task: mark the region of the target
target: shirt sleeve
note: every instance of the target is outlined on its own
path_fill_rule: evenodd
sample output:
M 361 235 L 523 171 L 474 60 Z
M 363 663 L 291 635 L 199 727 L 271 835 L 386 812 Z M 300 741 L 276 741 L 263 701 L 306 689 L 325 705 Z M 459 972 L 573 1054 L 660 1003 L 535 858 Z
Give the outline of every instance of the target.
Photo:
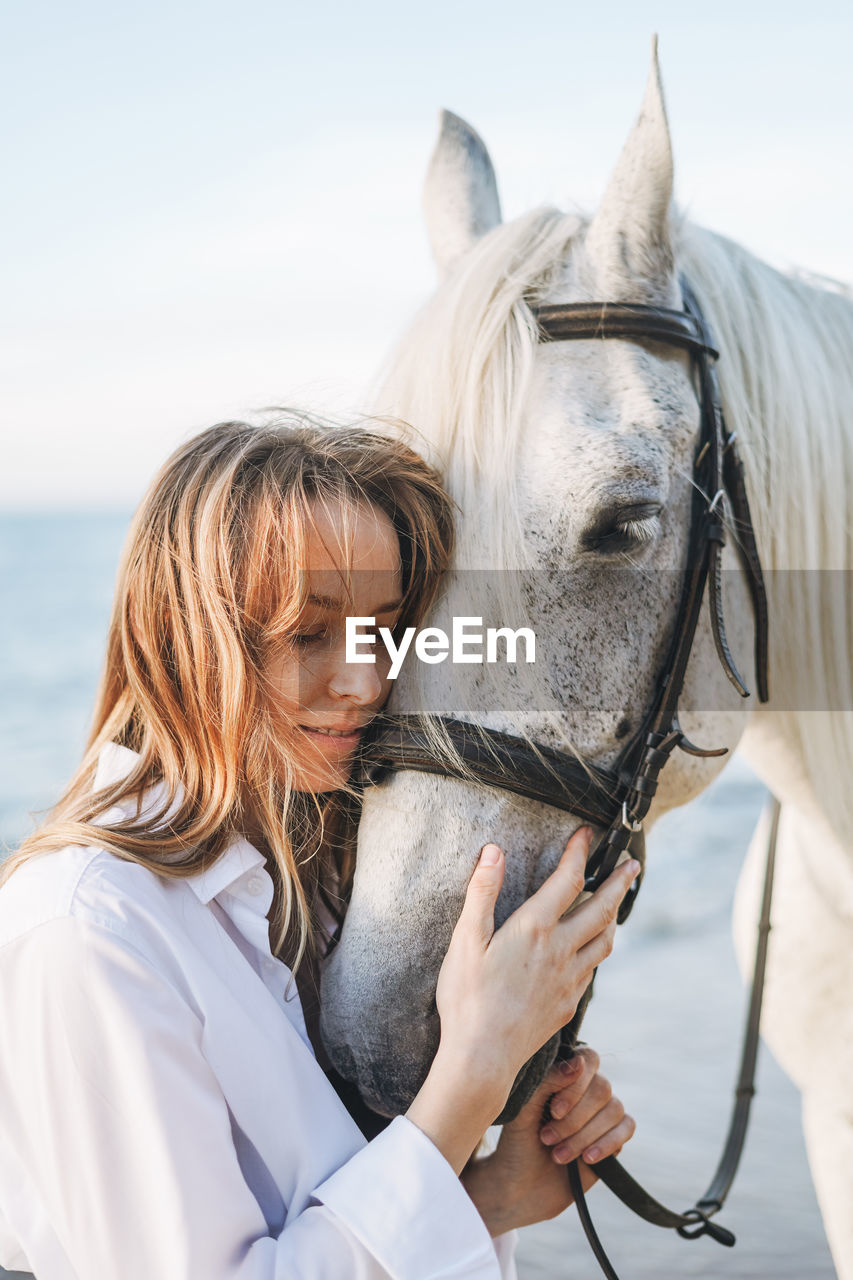
M 440 1276 L 500 1277 L 504 1280 L 515 1280 L 514 1254 L 515 1232 L 499 1237 L 485 1252 L 474 1246 L 466 1215 L 446 1216 L 440 1209 L 451 1189 L 450 1182 L 460 1186 L 454 1171 L 428 1137 L 406 1117 L 397 1117 L 356 1159 L 350 1160 L 317 1188 L 314 1196 L 344 1220 L 369 1251 L 379 1258 L 386 1270 L 394 1276 L 411 1274 L 411 1258 L 431 1256 Z M 369 1158 L 374 1188 L 380 1193 L 366 1204 L 359 1192 Z M 408 1225 L 408 1230 L 388 1234 L 389 1213 Z
M 239 1167 L 226 1100 L 201 1049 L 202 1021 L 176 988 L 126 940 L 96 925 L 67 917 L 47 922 L 13 944 L 15 957 L 6 954 L 0 1006 L 2 1121 L 67 1260 L 80 1280 L 119 1276 L 124 1280 L 374 1280 L 387 1273 L 399 1280 L 496 1280 L 507 1272 L 482 1225 L 478 1231 L 460 1208 L 460 1184 L 441 1154 L 414 1125 L 402 1118 L 350 1159 L 317 1190 L 315 1200 L 274 1238 Z M 40 1266 L 37 1252 L 22 1241 L 40 1280 L 69 1273 Z M 435 1216 L 449 1212 L 454 1224 L 447 1238 Z
M 501 1280 L 518 1280 L 518 1274 L 516 1264 L 516 1248 L 518 1237 L 517 1231 L 512 1230 L 494 1239 L 493 1243 L 500 1267 Z

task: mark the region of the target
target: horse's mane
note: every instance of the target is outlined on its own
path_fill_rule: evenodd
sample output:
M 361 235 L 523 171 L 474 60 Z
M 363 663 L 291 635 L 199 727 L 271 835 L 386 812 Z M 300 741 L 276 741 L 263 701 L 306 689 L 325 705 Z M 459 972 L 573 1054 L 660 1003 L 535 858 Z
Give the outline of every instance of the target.
M 682 268 L 694 284 L 721 351 L 719 372 L 729 427 L 737 430 L 747 473 L 752 512 L 772 599 L 771 676 L 776 694 L 783 693 L 775 729 L 798 753 L 823 810 L 846 847 L 853 824 L 853 651 L 853 524 L 849 504 L 853 475 L 853 300 L 845 286 L 779 273 L 730 240 L 686 225 L 682 237 Z
M 423 309 L 391 357 L 380 396 L 382 410 L 415 426 L 420 444 L 442 470 L 451 493 L 463 511 L 477 509 L 479 518 L 462 527 L 456 562 L 461 569 L 528 567 L 514 484 L 523 408 L 536 349 L 536 328 L 527 300 L 544 285 L 566 256 L 583 222 L 553 209 L 540 209 L 499 227 L 485 237 Z
M 824 810 L 845 842 L 853 824 L 853 663 L 853 597 L 845 577 L 853 567 L 853 523 L 847 509 L 853 481 L 853 304 L 848 291 L 780 273 L 729 240 L 682 221 L 674 226 L 676 264 L 689 280 L 712 327 L 721 355 L 719 372 L 728 426 L 737 432 L 747 474 L 752 511 L 763 563 L 770 576 L 776 623 L 771 634 L 771 680 L 787 694 L 789 710 L 774 711 L 782 735 L 797 748 Z M 463 511 L 477 510 L 478 518 L 463 525 L 457 561 L 460 568 L 522 568 L 529 563 L 514 482 L 524 406 L 536 349 L 536 330 L 528 303 L 547 290 L 585 224 L 577 217 L 542 208 L 495 229 L 478 244 L 418 316 L 390 359 L 381 399 L 385 411 L 416 425 L 421 444 L 444 472 L 450 490 Z

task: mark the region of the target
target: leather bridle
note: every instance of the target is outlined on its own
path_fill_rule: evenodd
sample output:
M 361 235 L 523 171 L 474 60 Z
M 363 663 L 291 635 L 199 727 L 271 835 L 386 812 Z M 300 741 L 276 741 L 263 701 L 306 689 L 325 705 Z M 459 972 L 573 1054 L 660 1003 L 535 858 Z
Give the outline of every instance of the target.
M 676 748 L 697 756 L 725 755 L 727 748 L 703 749 L 688 741 L 678 722 L 678 704 L 707 586 L 714 643 L 727 677 L 744 698 L 749 693 L 729 650 L 723 615 L 721 553 L 730 529 L 747 576 L 755 617 L 755 666 L 759 700 L 767 701 L 768 611 L 762 572 L 736 440 L 726 430 L 714 362 L 719 356 L 689 285 L 681 281 L 685 311 L 622 303 L 589 303 L 543 306 L 535 310 L 540 342 L 616 338 L 673 345 L 689 351 L 695 362 L 700 392 L 701 416 L 699 439 L 694 461 L 691 522 L 681 596 L 670 648 L 646 715 L 611 769 L 588 764 L 563 751 L 485 727 L 442 717 L 439 721 L 459 762 L 435 752 L 421 717 L 402 715 L 379 717 L 367 742 L 363 761 L 366 781 L 378 781 L 390 771 L 413 770 L 477 781 L 568 811 L 606 829 L 588 861 L 586 889 L 594 889 L 607 877 L 642 826 L 656 792 L 659 775 Z M 626 917 L 639 886 L 637 881 L 622 918 Z M 731 508 L 728 520 L 724 520 L 723 502 Z
M 551 805 L 605 829 L 587 862 L 585 889 L 597 889 L 627 850 L 642 857 L 642 830 L 663 770 L 676 748 L 700 757 L 724 755 L 728 748 L 704 749 L 689 742 L 679 724 L 678 706 L 707 588 L 714 643 L 726 676 L 744 698 L 749 692 L 731 656 L 723 616 L 721 555 L 728 531 L 732 535 L 746 575 L 755 615 L 754 659 L 759 701 L 768 701 L 768 610 L 764 583 L 735 434 L 726 431 L 715 364 L 718 357 L 710 331 L 689 285 L 682 279 L 683 311 L 637 304 L 596 302 L 534 307 L 540 342 L 611 339 L 676 346 L 691 353 L 699 390 L 701 428 L 693 464 L 692 508 L 681 594 L 668 654 L 646 715 L 611 769 L 583 762 L 566 752 L 478 725 L 446 718 L 440 720 L 456 759 L 435 752 L 420 716 L 382 716 L 364 747 L 363 770 L 366 783 L 379 781 L 390 772 L 412 770 L 475 781 Z M 721 1206 L 740 1156 L 753 1085 L 742 1072 L 733 1129 L 709 1194 L 683 1215 L 667 1210 L 638 1186 L 613 1158 L 597 1163 L 596 1170 L 613 1190 L 648 1221 L 678 1229 L 687 1239 L 706 1233 L 729 1245 L 735 1237 L 709 1219 Z M 745 1055 L 754 1073 L 764 960 L 759 946 Z M 581 1218 L 606 1275 L 616 1277 L 588 1219 L 577 1170 L 573 1164 L 570 1175 Z M 620 923 L 628 916 L 643 875 L 638 877 L 620 909 Z M 569 1053 L 578 1036 L 578 1015 L 563 1036 Z M 772 848 L 769 858 L 765 929 L 769 928 L 769 888 L 772 884 Z M 771 843 L 774 849 L 777 813 Z

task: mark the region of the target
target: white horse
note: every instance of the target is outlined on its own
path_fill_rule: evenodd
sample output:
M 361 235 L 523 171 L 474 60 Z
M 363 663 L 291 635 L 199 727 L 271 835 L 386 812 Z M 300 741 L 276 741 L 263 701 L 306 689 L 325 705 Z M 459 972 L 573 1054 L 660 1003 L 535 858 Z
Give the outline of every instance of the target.
M 430 621 L 449 631 L 451 616 L 494 614 L 502 621 L 533 620 L 538 645 L 535 667 L 429 666 L 410 660 L 394 691 L 393 709 L 455 716 L 573 750 L 586 760 L 609 766 L 647 708 L 674 620 L 688 528 L 698 407 L 688 358 L 670 348 L 631 340 L 538 343 L 530 304 L 611 299 L 680 308 L 679 275 L 688 279 L 716 336 L 727 427 L 737 430 L 770 598 L 770 704 L 743 703 L 725 679 L 714 651 L 706 602 L 682 697 L 682 726 L 694 742 L 740 748 L 783 805 L 763 1033 L 800 1090 L 810 1162 L 835 1262 L 844 1280 L 853 1278 L 853 689 L 851 669 L 853 526 L 847 505 L 853 479 L 853 306 L 845 292 L 781 275 L 738 246 L 673 215 L 671 147 L 655 58 L 643 107 L 596 215 L 589 221 L 544 208 L 502 225 L 493 168 L 483 142 L 465 122 L 446 113 L 426 184 L 429 230 L 443 281 L 392 360 L 383 408 L 416 425 L 461 509 L 458 552 L 445 594 Z M 552 808 L 472 783 L 407 772 L 366 794 L 353 895 L 341 941 L 324 973 L 324 1038 L 334 1061 L 374 1106 L 389 1113 L 404 1108 L 421 1082 L 436 1043 L 435 980 L 479 847 L 494 838 L 508 851 L 508 872 L 498 911 L 504 919 L 550 872 L 575 822 Z M 725 761 L 676 755 L 663 776 L 649 821 L 705 789 Z M 730 640 L 740 671 L 751 673 L 752 609 L 732 547 L 724 560 Z M 751 961 L 764 833 L 758 830 L 739 887 L 735 922 L 739 952 Z M 546 1071 L 557 1046 L 551 1044 L 532 1062 L 524 1088 Z

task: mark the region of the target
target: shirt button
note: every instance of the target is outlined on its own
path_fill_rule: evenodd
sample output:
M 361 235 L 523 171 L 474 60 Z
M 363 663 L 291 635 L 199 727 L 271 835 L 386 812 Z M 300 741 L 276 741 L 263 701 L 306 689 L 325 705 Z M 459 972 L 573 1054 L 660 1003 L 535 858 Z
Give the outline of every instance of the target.
M 248 892 L 252 895 L 256 896 L 260 894 L 264 891 L 264 881 L 260 876 L 254 875 L 248 879 L 246 886 Z

